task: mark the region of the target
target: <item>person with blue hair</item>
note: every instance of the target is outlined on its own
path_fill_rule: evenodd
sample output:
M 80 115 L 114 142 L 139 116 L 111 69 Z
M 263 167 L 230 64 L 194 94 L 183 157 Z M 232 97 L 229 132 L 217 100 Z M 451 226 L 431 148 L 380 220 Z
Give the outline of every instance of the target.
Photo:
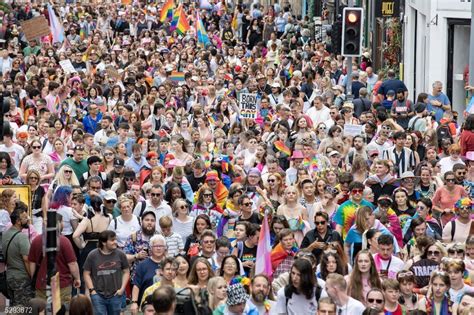
M 75 251 L 78 250 L 74 244 L 72 236 L 74 231 L 71 221 L 75 219 L 71 206 L 72 192 L 71 186 L 66 185 L 62 186 L 59 186 L 54 193 L 50 208 L 56 210 L 58 214 L 62 215 L 63 221 L 63 227 L 61 233 L 70 240 L 74 247 Z

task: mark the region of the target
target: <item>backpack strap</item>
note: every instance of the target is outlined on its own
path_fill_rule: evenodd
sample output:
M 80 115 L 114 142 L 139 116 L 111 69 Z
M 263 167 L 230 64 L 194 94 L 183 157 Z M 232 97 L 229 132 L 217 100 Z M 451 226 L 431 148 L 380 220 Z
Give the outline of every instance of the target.
M 243 253 L 244 245 L 242 241 L 238 241 L 237 244 L 238 254 L 238 258 L 241 259 L 243 255 Z
M 48 142 L 48 139 L 47 138 L 43 140 L 42 146 L 41 150 L 42 149 L 43 151 L 46 146 Z
M 117 226 L 118 222 L 117 224 L 117 218 L 112 219 L 114 220 L 114 226 L 115 232 L 117 230 Z
M 286 300 L 285 307 L 286 305 L 287 312 L 288 314 L 288 304 L 290 298 L 291 300 L 292 295 L 292 291 L 290 290 L 290 286 L 288 285 L 287 284 L 284 288 L 284 293 Z
M 455 240 L 454 239 L 454 237 L 456 229 L 456 224 L 454 219 L 452 222 L 451 220 L 451 241 Z
M 139 218 L 141 218 L 146 208 L 146 201 L 141 201 L 141 208 L 139 216 Z
M 415 128 L 416 122 L 422 117 L 417 116 L 414 120 L 411 126 L 412 127 L 408 126 L 408 129 L 410 129 L 414 130 Z
M 5 251 L 5 267 L 7 264 L 8 250 L 10 245 L 13 240 L 21 231 L 17 231 L 12 237 L 8 243 Z

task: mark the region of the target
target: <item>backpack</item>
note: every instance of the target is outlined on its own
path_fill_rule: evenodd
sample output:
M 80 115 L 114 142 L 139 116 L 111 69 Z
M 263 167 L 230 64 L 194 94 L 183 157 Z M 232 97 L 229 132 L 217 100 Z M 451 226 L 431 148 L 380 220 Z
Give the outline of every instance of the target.
M 141 201 L 141 209 L 138 217 L 141 218 L 146 208 L 146 201 Z
M 191 288 L 188 287 L 184 288 L 175 288 L 176 296 L 176 306 L 174 314 L 177 315 L 183 314 L 198 315 L 211 315 L 212 311 L 208 305 L 208 295 L 204 290 L 200 290 L 199 295 L 200 299 L 199 303 L 196 299 L 194 292 Z
M 417 122 L 421 117 L 416 117 L 411 125 L 410 127 L 410 125 L 408 126 L 407 131 L 415 131 L 415 127 Z
M 286 300 L 286 309 L 288 306 L 289 299 L 291 299 L 293 293 L 290 289 L 290 285 L 286 285 L 284 289 L 284 292 Z M 318 283 L 316 286 L 316 290 L 314 290 L 314 295 L 316 299 L 316 301 L 319 301 L 320 297 L 321 297 L 322 289 L 320 285 Z
M 439 145 L 441 145 L 441 143 L 442 139 L 446 139 L 447 138 L 451 140 L 451 144 L 453 139 L 453 138 L 450 131 L 449 124 L 444 123 L 440 125 L 439 125 L 436 131 L 438 142 Z
M 118 224 L 117 218 L 112 219 L 114 220 L 114 229 L 116 232 Z M 140 224 L 141 226 L 141 216 L 136 218 L 138 218 L 139 225 Z M 136 239 L 136 234 L 135 237 Z

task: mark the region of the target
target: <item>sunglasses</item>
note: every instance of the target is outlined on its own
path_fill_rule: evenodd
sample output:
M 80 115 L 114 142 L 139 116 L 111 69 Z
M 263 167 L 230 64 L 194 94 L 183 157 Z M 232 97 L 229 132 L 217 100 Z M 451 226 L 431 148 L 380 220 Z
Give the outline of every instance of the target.
M 369 298 L 366 300 L 370 303 L 374 303 L 381 304 L 383 303 L 383 300 L 382 299 L 378 299 Z
M 448 249 L 448 253 L 451 254 L 464 254 L 464 250 L 462 249 Z
M 250 202 L 246 202 L 248 203 L 243 203 L 244 206 L 250 206 L 254 203 Z
M 397 278 L 402 278 L 414 276 L 413 272 L 409 271 L 405 272 L 402 272 L 398 273 Z
M 41 146 L 32 146 L 32 149 L 41 149 Z
M 212 197 L 213 194 L 212 193 L 210 194 L 203 194 L 203 197 Z
M 112 156 L 115 154 L 111 153 L 104 153 L 104 156 Z
M 457 173 L 459 176 L 464 175 L 467 173 L 465 172 L 461 172 Z
M 325 189 L 325 191 L 333 195 L 335 195 L 339 193 L 338 189 L 335 188 L 331 186 L 326 186 Z
M 354 189 L 350 192 L 352 192 L 352 194 L 362 194 L 363 193 L 363 189 Z
M 70 157 L 69 158 L 73 157 L 73 154 L 66 154 L 66 157 Z
M 77 146 L 73 149 L 78 150 L 84 150 L 84 147 L 82 146 Z
M 64 173 L 68 173 L 72 174 L 74 172 L 71 170 L 64 170 Z
M 215 240 L 205 240 L 207 241 L 202 241 L 203 244 L 214 244 L 215 242 Z
M 316 226 L 321 225 L 323 226 L 326 225 L 326 221 L 315 221 L 315 224 Z
M 39 178 L 34 176 L 35 177 L 29 177 L 30 180 L 39 180 Z
M 150 195 L 153 197 L 160 197 L 161 195 L 161 193 L 151 193 Z
M 183 205 L 178 208 L 180 209 L 188 209 L 188 206 L 187 205 Z
M 428 251 L 427 254 L 429 256 L 438 256 L 442 253 L 439 251 Z
M 134 181 L 134 178 L 125 178 L 123 179 L 127 182 Z
M 448 178 L 447 177 L 446 182 L 455 182 L 455 179 L 453 178 Z
M 267 181 L 268 183 L 272 183 L 275 182 L 275 179 L 268 179 Z

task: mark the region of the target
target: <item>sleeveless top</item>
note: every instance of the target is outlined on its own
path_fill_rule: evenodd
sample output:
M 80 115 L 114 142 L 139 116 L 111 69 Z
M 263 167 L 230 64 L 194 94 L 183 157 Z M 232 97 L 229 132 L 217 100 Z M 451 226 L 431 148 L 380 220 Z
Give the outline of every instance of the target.
M 92 219 L 92 218 L 90 219 L 91 229 L 93 231 L 89 232 L 85 232 L 83 233 L 83 237 L 84 241 L 98 241 L 99 236 L 101 232 L 94 232 L 93 228 Z M 109 225 L 111 220 L 110 216 L 109 215 Z

